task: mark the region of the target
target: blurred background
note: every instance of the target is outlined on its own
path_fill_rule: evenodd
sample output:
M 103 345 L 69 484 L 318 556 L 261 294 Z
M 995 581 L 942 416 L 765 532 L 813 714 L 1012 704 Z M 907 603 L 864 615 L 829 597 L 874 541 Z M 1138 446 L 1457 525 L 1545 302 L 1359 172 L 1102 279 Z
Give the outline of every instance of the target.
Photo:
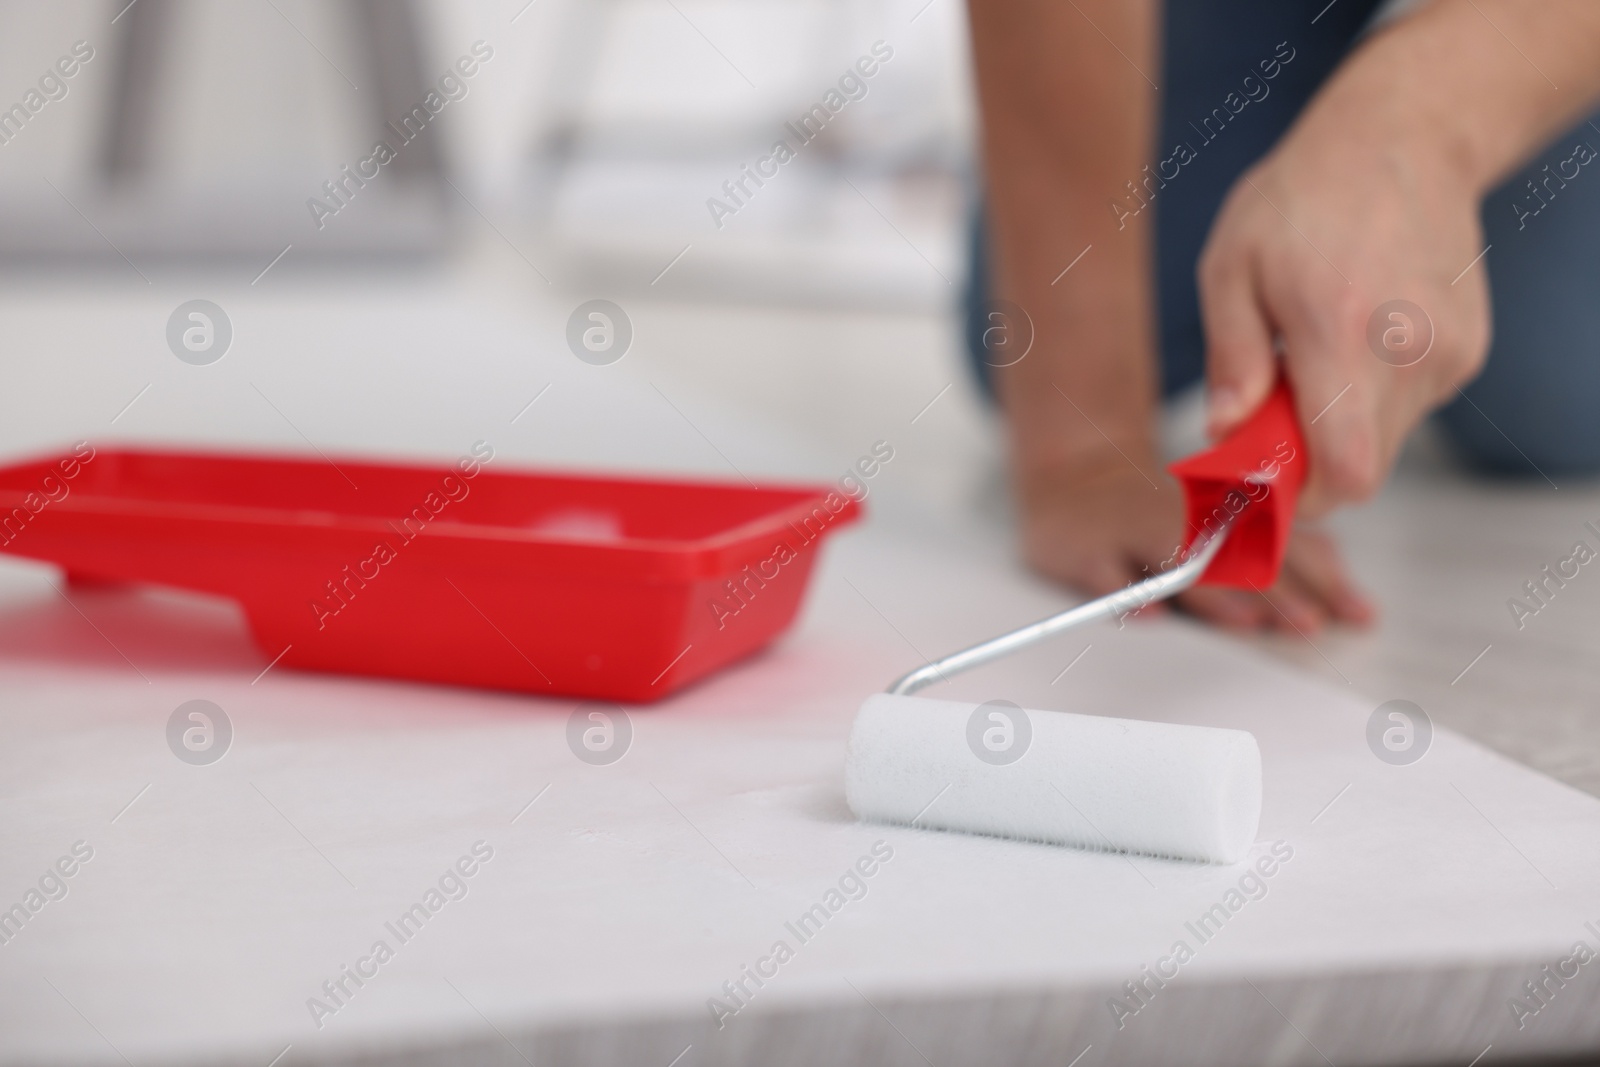
M 624 289 L 651 286 L 675 294 L 827 305 L 943 307 L 961 276 L 959 226 L 971 183 L 971 114 L 962 7 L 951 0 L 210 0 L 9 0 L 0 30 L 1 107 L 16 101 L 76 42 L 86 42 L 93 56 L 38 113 L 0 126 L 1 251 L 9 255 L 128 259 L 140 266 L 163 257 L 227 257 L 261 266 L 291 243 L 284 265 L 341 255 L 438 256 L 458 246 L 465 226 L 488 219 L 554 282 Z M 353 166 L 409 114 L 475 44 L 492 55 L 367 188 L 353 186 L 350 206 L 319 228 L 305 204 L 347 165 Z M 719 226 L 706 200 L 735 204 L 721 186 L 762 155 L 823 97 L 877 41 L 891 56 L 816 138 Z M 657 274 L 687 247 L 690 251 L 658 282 Z
M 0 396 L 0 440 L 12 454 L 79 438 L 447 457 L 497 427 L 510 455 L 556 465 L 827 478 L 881 438 L 910 446 L 894 481 L 914 497 L 964 498 L 998 483 L 992 416 L 978 400 L 956 343 L 967 217 L 973 196 L 972 114 L 963 5 L 952 0 L 64 0 L 0 0 L 0 317 L 9 322 L 9 396 Z M 632 326 L 627 358 L 600 368 L 579 362 L 564 337 L 576 307 L 594 298 L 615 301 Z M 168 316 L 193 299 L 211 300 L 229 318 L 232 348 L 206 367 L 181 363 L 165 338 Z M 794 151 L 781 165 L 770 155 L 780 139 Z

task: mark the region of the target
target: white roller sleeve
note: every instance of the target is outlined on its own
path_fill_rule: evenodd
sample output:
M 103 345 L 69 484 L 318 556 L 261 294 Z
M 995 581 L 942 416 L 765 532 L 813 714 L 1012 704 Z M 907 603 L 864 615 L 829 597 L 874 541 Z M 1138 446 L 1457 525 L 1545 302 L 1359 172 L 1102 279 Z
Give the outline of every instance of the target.
M 1255 837 L 1262 803 L 1260 751 L 1252 734 L 1235 730 L 1141 721 L 879 694 L 864 701 L 851 732 L 846 764 L 846 794 L 851 809 L 860 819 L 1026 839 L 1094 849 L 1112 849 L 1224 863 L 1242 860 Z

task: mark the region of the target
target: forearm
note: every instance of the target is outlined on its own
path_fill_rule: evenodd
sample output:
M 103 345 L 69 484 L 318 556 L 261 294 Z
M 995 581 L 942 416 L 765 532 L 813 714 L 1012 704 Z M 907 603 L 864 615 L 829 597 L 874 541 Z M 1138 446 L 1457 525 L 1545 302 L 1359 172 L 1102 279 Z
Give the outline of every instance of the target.
M 1153 451 L 1156 376 L 1154 364 L 1151 251 L 1153 212 L 1119 220 L 1108 205 L 1131 182 L 1140 182 L 1153 142 L 1154 90 L 1145 75 L 1157 76 L 1157 0 L 1076 0 L 1076 5 L 1039 0 L 972 0 L 971 22 L 981 105 L 995 295 L 1023 307 L 1035 328 L 1033 347 L 1020 363 L 994 371 L 1019 466 L 1025 471 L 1089 465 L 1113 447 L 1140 453 Z
M 1600 94 L 1600 5 L 1589 0 L 1437 0 L 1372 37 L 1330 80 L 1289 137 L 1326 143 L 1337 152 L 1348 146 L 1349 138 L 1325 136 L 1331 127 L 1354 130 L 1375 149 L 1409 161 L 1425 154 L 1424 168 L 1441 167 L 1480 197 L 1547 141 L 1593 107 Z

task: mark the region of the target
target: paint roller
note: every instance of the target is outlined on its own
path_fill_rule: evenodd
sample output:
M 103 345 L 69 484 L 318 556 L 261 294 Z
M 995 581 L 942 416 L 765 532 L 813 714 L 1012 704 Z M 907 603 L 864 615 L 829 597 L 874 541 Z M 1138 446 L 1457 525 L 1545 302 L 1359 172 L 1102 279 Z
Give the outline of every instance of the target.
M 1184 489 L 1190 539 L 1168 568 L 1142 582 L 924 665 L 863 702 L 853 725 L 846 760 L 846 794 L 850 809 L 863 820 L 1039 841 L 1089 849 L 1123 851 L 1221 863 L 1238 862 L 1254 840 L 1261 808 L 1261 760 L 1255 737 L 1245 731 L 1020 708 L 1003 700 L 978 704 L 913 697 L 911 693 L 1090 622 L 1122 617 L 1198 584 L 1263 589 L 1276 580 L 1308 464 L 1288 385 L 1281 379 L 1261 409 L 1220 443 L 1170 467 Z

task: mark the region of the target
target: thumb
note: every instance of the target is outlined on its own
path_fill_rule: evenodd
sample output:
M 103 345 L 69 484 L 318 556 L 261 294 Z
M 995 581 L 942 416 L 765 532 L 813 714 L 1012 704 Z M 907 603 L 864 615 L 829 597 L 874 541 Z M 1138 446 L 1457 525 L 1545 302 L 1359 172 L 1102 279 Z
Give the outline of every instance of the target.
M 1207 432 L 1213 439 L 1220 438 L 1244 420 L 1262 404 L 1276 382 L 1278 371 L 1271 324 L 1261 301 L 1253 275 L 1244 256 L 1223 256 L 1204 265 L 1200 278 L 1201 309 L 1206 344 Z

